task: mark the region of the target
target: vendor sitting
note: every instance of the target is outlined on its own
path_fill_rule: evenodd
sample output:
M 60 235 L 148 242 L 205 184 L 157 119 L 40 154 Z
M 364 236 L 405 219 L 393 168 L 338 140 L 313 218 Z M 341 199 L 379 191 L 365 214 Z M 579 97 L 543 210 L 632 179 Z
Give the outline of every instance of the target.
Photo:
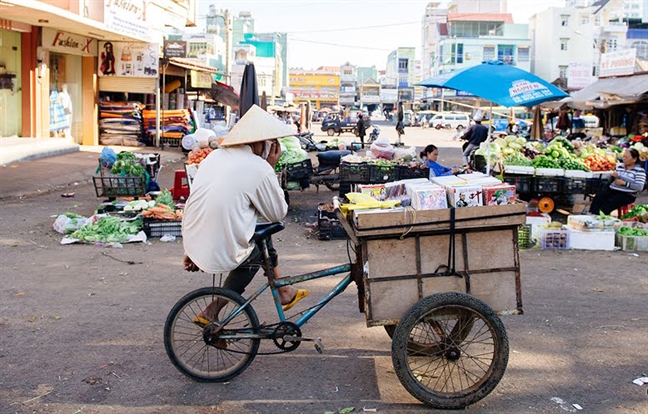
M 434 145 L 430 143 L 420 154 L 421 158 L 424 159 L 424 166 L 429 167 L 430 171 L 429 177 L 436 177 L 452 175 L 458 173 L 461 169 L 454 167 L 447 167 L 443 166 L 437 162 L 438 157 L 439 153 L 438 148 Z
M 642 191 L 646 182 L 646 174 L 639 162 L 639 152 L 633 148 L 623 150 L 622 163 L 617 164 L 616 170 L 611 175 L 613 180 L 610 185 L 595 196 L 590 207 L 590 214 L 598 214 L 602 212 L 608 216 L 613 210 L 635 202 L 638 192 Z

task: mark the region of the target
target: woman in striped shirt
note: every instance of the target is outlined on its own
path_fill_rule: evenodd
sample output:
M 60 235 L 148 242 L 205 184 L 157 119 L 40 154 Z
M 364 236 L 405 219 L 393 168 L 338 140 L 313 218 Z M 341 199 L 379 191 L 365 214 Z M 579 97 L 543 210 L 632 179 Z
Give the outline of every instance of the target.
M 610 175 L 614 180 L 611 184 L 593 198 L 589 213 L 596 214 L 602 212 L 607 215 L 614 210 L 620 207 L 633 203 L 636 199 L 638 192 L 642 191 L 646 182 L 646 173 L 643 168 L 639 163 L 639 154 L 637 150 L 633 148 L 624 150 L 622 158 L 623 162 L 618 164 L 615 171 Z

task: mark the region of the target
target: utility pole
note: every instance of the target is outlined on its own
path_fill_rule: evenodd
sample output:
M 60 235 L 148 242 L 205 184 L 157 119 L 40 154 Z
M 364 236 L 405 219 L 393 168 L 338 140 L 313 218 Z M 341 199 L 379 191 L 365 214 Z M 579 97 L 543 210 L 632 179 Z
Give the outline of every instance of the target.
M 231 84 L 231 57 L 230 59 L 231 51 L 231 36 L 230 13 L 226 8 L 224 17 L 225 39 L 225 79 L 227 84 Z M 226 122 L 229 122 L 230 106 L 226 104 L 225 109 L 225 118 Z

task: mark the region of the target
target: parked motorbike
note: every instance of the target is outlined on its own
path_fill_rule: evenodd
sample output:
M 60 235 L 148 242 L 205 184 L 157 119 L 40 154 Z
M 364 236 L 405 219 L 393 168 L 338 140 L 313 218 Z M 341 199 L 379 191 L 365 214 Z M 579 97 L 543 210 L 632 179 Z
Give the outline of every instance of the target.
M 380 131 L 380 130 L 377 125 L 372 125 L 372 129 L 373 128 L 369 136 L 370 138 L 369 142 L 372 143 L 379 137 Z

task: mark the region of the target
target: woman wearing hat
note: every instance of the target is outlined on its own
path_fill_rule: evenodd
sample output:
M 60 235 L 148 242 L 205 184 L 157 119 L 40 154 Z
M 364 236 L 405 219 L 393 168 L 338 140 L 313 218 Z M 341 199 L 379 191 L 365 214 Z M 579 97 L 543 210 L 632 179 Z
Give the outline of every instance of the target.
M 249 109 L 223 140 L 221 148 L 214 151 L 202 162 L 192 184 L 191 193 L 184 211 L 182 226 L 183 243 L 185 251 L 184 268 L 189 271 L 202 271 L 214 274 L 229 273 L 223 285 L 241 295 L 261 266 L 262 254 L 256 243 L 251 241 L 259 216 L 267 222 L 279 222 L 285 217 L 288 207 L 274 170 L 281 153 L 278 138 L 293 135 L 295 131 L 256 105 Z M 288 286 L 277 289 L 284 310 L 290 309 L 300 300 L 309 294 L 308 290 Z M 206 308 L 193 320 L 196 324 L 204 326 L 217 316 L 219 309 L 215 301 Z M 277 253 L 268 239 L 268 247 L 274 266 L 275 279 L 279 277 Z

